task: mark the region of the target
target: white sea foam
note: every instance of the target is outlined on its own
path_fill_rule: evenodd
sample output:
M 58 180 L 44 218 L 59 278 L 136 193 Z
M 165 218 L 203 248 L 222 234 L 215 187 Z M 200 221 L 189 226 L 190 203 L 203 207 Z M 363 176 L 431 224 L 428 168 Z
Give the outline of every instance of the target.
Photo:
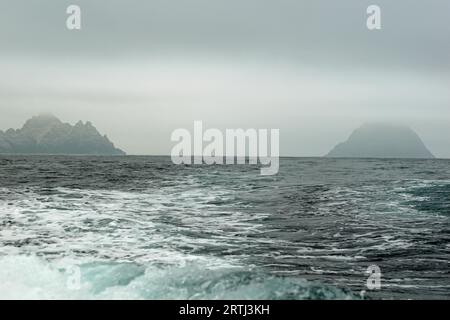
M 335 288 L 299 279 L 257 274 L 250 270 L 235 268 L 206 269 L 200 264 L 196 263 L 187 265 L 183 267 L 144 267 L 139 265 L 127 263 L 85 263 L 80 266 L 81 283 L 79 287 L 73 288 L 68 285 L 70 275 L 65 272 L 68 266 L 67 261 L 49 262 L 34 256 L 8 256 L 0 258 L 0 299 L 309 299 L 313 298 L 322 299 L 351 299 L 355 296 Z
M 391 279 L 415 278 L 398 284 L 415 286 L 413 290 L 382 290 L 378 292 L 382 298 L 401 297 L 447 297 L 448 290 L 437 290 L 436 285 L 448 285 L 448 180 L 404 180 L 384 166 L 373 174 L 354 172 L 354 164 L 334 169 L 328 160 L 288 160 L 277 177 L 260 177 L 239 167 L 204 167 L 174 168 L 159 160 L 129 158 L 125 161 L 89 162 L 84 159 L 38 161 L 29 166 L 31 171 L 20 171 L 20 176 L 10 176 L 8 169 L 1 174 L 8 187 L 0 186 L 0 296 L 6 298 L 60 298 L 64 299 L 153 298 L 201 299 L 206 298 L 324 298 L 349 297 L 340 290 L 306 282 L 302 278 L 315 279 L 357 292 L 365 288 L 367 264 L 379 263 L 386 283 Z M 69 289 L 70 269 L 80 267 L 81 283 L 77 290 Z M 45 173 L 50 178 L 43 180 L 40 168 L 54 165 L 52 161 L 65 163 Z M 418 167 L 407 174 L 408 178 L 417 176 Z M 87 168 L 80 174 L 76 169 Z

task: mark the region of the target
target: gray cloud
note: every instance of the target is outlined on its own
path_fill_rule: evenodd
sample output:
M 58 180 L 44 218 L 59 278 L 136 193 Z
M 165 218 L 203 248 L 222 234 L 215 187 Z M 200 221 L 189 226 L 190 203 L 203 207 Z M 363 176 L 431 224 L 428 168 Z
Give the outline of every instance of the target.
M 18 126 L 28 117 L 41 111 L 51 111 L 66 121 L 91 120 L 120 146 L 131 153 L 152 154 L 168 153 L 170 149 L 170 132 L 177 127 L 189 127 L 195 119 L 203 119 L 207 126 L 226 127 L 277 127 L 281 129 L 281 150 L 284 155 L 322 155 L 337 142 L 345 139 L 352 129 L 364 121 L 384 119 L 406 123 L 416 129 L 433 152 L 440 157 L 449 157 L 450 117 L 450 41 L 450 1 L 374 1 L 356 0 L 336 1 L 262 0 L 106 1 L 8 1 L 0 0 L 0 128 Z M 365 25 L 365 8 L 374 2 L 382 8 L 382 31 L 369 32 Z M 66 7 L 74 2 L 82 7 L 82 30 L 74 32 L 65 29 Z

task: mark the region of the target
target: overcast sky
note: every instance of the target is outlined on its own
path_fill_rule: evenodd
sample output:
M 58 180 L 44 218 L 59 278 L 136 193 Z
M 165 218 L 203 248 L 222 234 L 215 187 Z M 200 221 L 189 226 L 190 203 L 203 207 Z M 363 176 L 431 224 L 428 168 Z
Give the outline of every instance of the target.
M 382 120 L 409 125 L 418 133 L 432 152 L 439 157 L 450 157 L 450 0 L 371 1 L 361 0 L 191 0 L 105 1 L 0 0 L 0 129 L 21 127 L 27 118 L 42 112 L 51 112 L 66 122 L 91 121 L 118 146 L 130 154 L 168 154 L 173 145 L 170 141 L 170 133 L 177 128 L 192 128 L 194 120 L 203 120 L 205 127 L 230 128 L 280 128 L 280 154 L 290 156 L 318 156 L 326 154 L 335 144 L 346 139 L 353 129 L 365 122 Z M 81 6 L 82 31 L 69 31 L 66 27 L 66 9 L 71 3 Z M 366 7 L 374 3 L 381 7 L 382 30 L 370 31 L 366 28 Z

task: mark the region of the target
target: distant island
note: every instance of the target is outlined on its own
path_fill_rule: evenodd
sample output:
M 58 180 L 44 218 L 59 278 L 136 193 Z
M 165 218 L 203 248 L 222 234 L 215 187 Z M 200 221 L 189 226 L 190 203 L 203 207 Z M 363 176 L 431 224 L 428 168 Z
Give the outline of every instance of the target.
M 9 129 L 4 132 L 0 130 L 0 154 L 63 154 L 96 155 L 125 155 L 125 152 L 115 147 L 113 143 L 108 139 L 106 135 L 102 136 L 92 124 L 90 121 L 84 123 L 80 121 L 73 125 L 61 121 L 56 117 L 50 114 L 41 114 L 26 121 L 21 129 Z
M 409 127 L 386 124 L 372 123 L 363 125 L 352 133 L 346 142 L 341 143 L 335 146 L 325 157 L 348 157 L 352 158 L 356 157 L 363 158 L 414 158 L 429 159 L 435 157 L 427 148 L 419 136 Z

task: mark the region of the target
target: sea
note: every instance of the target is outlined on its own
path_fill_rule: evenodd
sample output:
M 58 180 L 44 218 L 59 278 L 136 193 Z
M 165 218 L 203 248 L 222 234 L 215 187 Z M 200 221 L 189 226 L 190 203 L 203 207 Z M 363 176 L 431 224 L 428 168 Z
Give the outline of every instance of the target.
M 0 299 L 21 299 L 450 299 L 450 160 L 281 158 L 279 174 L 262 177 L 258 165 L 174 165 L 168 157 L 128 156 L 16 156 L 0 156 Z

